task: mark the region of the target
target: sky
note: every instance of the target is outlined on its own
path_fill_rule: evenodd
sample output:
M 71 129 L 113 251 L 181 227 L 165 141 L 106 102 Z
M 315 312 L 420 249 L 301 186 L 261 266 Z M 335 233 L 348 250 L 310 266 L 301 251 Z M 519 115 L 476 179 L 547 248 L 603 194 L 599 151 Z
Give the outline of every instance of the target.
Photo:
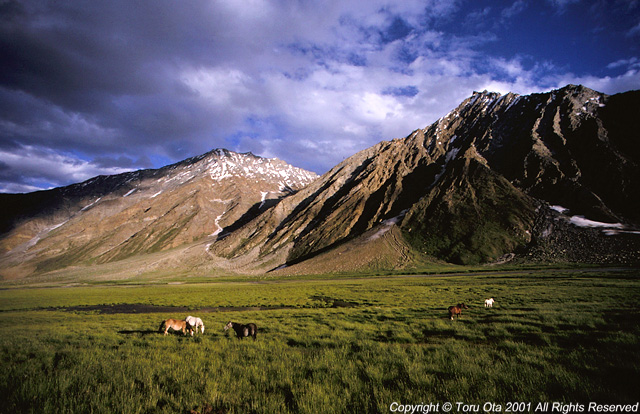
M 344 159 L 383 140 L 401 138 L 438 120 L 477 90 L 527 94 L 552 90 L 570 84 L 581 84 L 608 94 L 640 89 L 640 0 L 234 0 L 0 0 L 0 192 L 29 192 L 81 182 L 95 176 L 163 166 L 219 148 L 281 159 L 293 165 L 322 174 Z

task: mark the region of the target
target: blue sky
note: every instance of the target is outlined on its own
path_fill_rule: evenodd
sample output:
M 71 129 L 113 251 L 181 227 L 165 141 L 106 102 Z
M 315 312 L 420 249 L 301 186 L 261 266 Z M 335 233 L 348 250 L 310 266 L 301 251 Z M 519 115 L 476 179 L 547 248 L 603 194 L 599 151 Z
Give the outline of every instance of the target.
M 112 174 L 140 168 L 155 168 L 218 148 L 278 158 L 321 174 L 345 158 L 380 141 L 401 138 L 446 114 L 475 90 L 526 93 L 548 91 L 570 83 L 581 84 L 609 94 L 640 88 L 640 0 L 527 0 L 505 1 L 474 0 L 332 1 L 290 0 L 195 0 L 184 2 L 169 0 L 94 0 L 90 1 L 0 0 L 0 192 L 26 192 L 79 182 L 100 174 Z

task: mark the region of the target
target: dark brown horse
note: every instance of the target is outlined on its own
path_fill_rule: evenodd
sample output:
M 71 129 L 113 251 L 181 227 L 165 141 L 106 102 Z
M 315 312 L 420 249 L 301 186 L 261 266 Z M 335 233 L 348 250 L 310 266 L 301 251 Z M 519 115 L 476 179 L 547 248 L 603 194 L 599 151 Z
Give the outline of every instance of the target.
M 454 315 L 458 317 L 459 318 L 462 314 L 462 309 L 469 309 L 464 303 L 460 303 L 452 307 L 451 305 L 448 309 L 448 310 L 450 318 L 452 321 L 454 319 Z
M 248 336 L 252 336 L 255 341 L 257 334 L 257 327 L 254 323 L 244 324 L 237 323 L 229 321 L 224 328 L 225 331 L 231 328 L 235 331 L 238 339 L 242 339 Z

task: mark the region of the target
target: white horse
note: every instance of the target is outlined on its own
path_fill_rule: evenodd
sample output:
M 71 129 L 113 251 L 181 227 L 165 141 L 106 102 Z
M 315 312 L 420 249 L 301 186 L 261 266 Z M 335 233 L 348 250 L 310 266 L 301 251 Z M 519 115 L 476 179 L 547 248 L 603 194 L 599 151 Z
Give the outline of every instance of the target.
M 194 329 L 197 334 L 198 328 L 199 327 L 201 328 L 201 332 L 204 334 L 205 327 L 204 326 L 203 321 L 199 318 L 191 316 L 186 316 L 188 317 L 184 320 L 189 323 Z M 192 329 L 191 335 L 193 336 L 193 331 Z
M 485 300 L 485 308 L 490 308 L 492 307 L 494 302 L 495 302 L 493 298 L 490 298 Z

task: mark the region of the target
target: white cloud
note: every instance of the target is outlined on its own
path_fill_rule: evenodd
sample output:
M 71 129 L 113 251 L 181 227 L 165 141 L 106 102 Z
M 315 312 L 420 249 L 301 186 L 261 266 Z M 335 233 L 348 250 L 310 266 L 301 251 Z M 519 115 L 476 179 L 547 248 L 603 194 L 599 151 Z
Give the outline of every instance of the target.
M 349 24 L 341 25 L 338 20 L 346 14 L 369 16 L 361 24 L 385 26 L 388 22 L 384 14 L 369 10 L 349 9 L 350 4 L 332 6 L 322 19 L 331 21 L 332 33 L 315 28 L 307 38 L 320 41 L 290 49 L 280 47 L 278 54 L 283 59 L 262 61 L 263 69 L 224 66 L 204 67 L 184 71 L 181 76 L 184 83 L 211 109 L 225 114 L 217 117 L 236 120 L 237 129 L 246 132 L 233 142 L 234 150 L 255 152 L 262 155 L 279 157 L 321 173 L 345 158 L 382 140 L 407 136 L 412 130 L 428 125 L 454 108 L 474 90 L 484 89 L 506 93 L 511 91 L 524 94 L 561 86 L 557 77 L 540 78 L 539 71 L 548 72 L 543 63 L 526 70 L 520 58 L 484 58 L 474 51 L 475 44 L 492 41 L 491 35 L 479 35 L 467 38 L 448 38 L 441 33 L 430 31 L 412 34 L 406 38 L 385 44 L 376 38 L 365 38 Z M 416 91 L 414 96 L 384 94 L 388 90 L 411 85 Z M 417 54 L 412 62 L 399 62 L 398 55 L 403 48 Z M 474 68 L 475 63 L 482 58 L 491 68 L 481 75 Z M 366 65 L 358 65 L 344 59 L 351 54 L 359 54 L 366 61 Z M 403 10 L 415 12 L 420 8 L 413 2 Z M 298 19 L 310 9 L 296 11 Z M 255 118 L 260 119 L 260 129 L 256 129 Z M 252 119 L 253 125 L 247 125 L 246 119 Z M 521 11 L 521 4 L 511 12 Z M 600 84 L 612 83 L 605 79 Z M 592 83 L 596 79 L 584 79 Z
M 321 173 L 352 154 L 384 140 L 403 137 L 445 115 L 475 90 L 526 93 L 537 92 L 577 82 L 608 93 L 638 88 L 638 58 L 624 58 L 610 64 L 608 68 L 626 71 L 617 77 L 575 76 L 536 58 L 509 54 L 487 54 L 485 46 L 498 44 L 496 25 L 484 24 L 484 31 L 446 30 L 446 26 L 472 20 L 474 7 L 465 15 L 461 1 L 419 0 L 322 1 L 200 0 L 182 4 L 140 0 L 133 8 L 128 1 L 115 0 L 111 9 L 104 11 L 98 2 L 70 6 L 74 13 L 50 3 L 60 27 L 52 33 L 31 22 L 21 26 L 31 30 L 23 38 L 43 39 L 36 49 L 30 42 L 27 62 L 46 60 L 46 68 L 30 68 L 34 79 L 0 88 L 0 133 L 7 142 L 0 162 L 9 163 L 25 177 L 43 177 L 53 183 L 68 183 L 111 171 L 97 167 L 99 156 L 114 159 L 121 153 L 129 160 L 142 159 L 140 154 L 175 161 L 220 147 L 278 158 Z M 525 18 L 525 9 L 533 4 L 519 0 L 504 8 L 481 8 L 475 17 L 495 16 L 498 23 L 512 17 Z M 573 0 L 548 0 L 543 7 L 569 12 Z M 9 156 L 17 147 L 49 168 L 40 168 L 18 153 L 12 162 Z M 59 42 L 66 34 L 71 39 L 79 32 L 86 37 L 82 42 Z M 70 148 L 81 154 L 94 162 L 75 159 Z M 14 79 L 28 79 L 22 73 Z
M 226 105 L 236 103 L 231 100 L 240 95 L 250 95 L 252 90 L 250 89 L 251 78 L 240 70 L 235 68 L 230 69 L 220 68 L 201 68 L 196 70 L 190 70 L 186 71 L 182 74 L 183 82 L 202 98 L 215 105 Z
M 624 68 L 640 68 L 640 60 L 636 57 L 631 57 L 633 58 L 626 59 L 622 59 L 611 63 L 607 65 L 607 68 L 611 69 Z
M 70 155 L 64 155 L 49 149 L 30 146 L 26 146 L 17 151 L 0 150 L 0 163 L 4 170 L 0 174 L 0 192 L 6 192 L 21 188 L 29 191 L 37 186 L 40 188 L 47 183 L 51 186 L 59 186 L 70 182 L 80 182 L 95 176 L 104 174 L 108 175 L 122 173 L 127 169 L 117 168 L 104 168 Z M 34 182 L 26 181 L 19 185 L 8 182 L 3 179 L 6 175 L 11 174 L 11 171 L 20 171 L 21 175 L 28 177 L 38 177 Z M 11 177 L 15 183 L 17 177 Z
M 634 37 L 640 35 L 640 23 L 638 23 L 627 32 L 627 36 L 630 37 Z
M 509 19 L 521 13 L 526 9 L 527 5 L 525 0 L 517 0 L 510 6 L 502 10 L 501 15 L 504 19 Z
M 579 0 L 548 0 L 552 5 L 556 7 L 558 11 L 562 13 L 568 6 L 572 4 L 578 3 L 581 1 Z

